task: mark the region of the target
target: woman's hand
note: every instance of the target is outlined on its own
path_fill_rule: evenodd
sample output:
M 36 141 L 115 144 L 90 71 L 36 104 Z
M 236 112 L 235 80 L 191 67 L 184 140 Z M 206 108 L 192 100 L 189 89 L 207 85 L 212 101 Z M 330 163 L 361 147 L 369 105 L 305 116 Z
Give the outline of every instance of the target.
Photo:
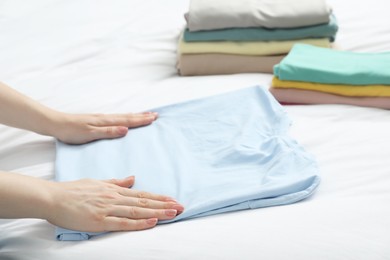
M 0 218 L 36 218 L 45 219 L 57 226 L 80 231 L 93 232 L 140 230 L 151 228 L 155 226 L 158 220 L 172 219 L 185 210 L 183 206 L 171 198 L 164 196 L 128 189 L 134 182 L 134 176 L 121 180 L 111 180 L 103 181 L 88 179 L 69 182 L 54 182 L 13 173 L 0 172 L 0 210 Z
M 108 139 L 122 137 L 126 135 L 128 131 L 128 128 L 133 128 L 148 125 L 157 119 L 157 113 L 150 112 L 131 114 L 70 114 L 57 112 L 57 114 L 53 117 L 50 129 L 51 135 L 55 137 L 63 142 L 71 144 L 78 144 L 90 142 L 99 139 Z
M 5 84 L 0 82 L 0 124 L 3 124 L 32 131 L 39 134 L 52 136 L 66 143 L 76 144 L 86 143 L 97 139 L 114 138 L 125 136 L 129 128 L 144 126 L 150 124 L 157 118 L 157 114 L 151 112 L 132 114 L 112 114 L 108 115 L 100 114 L 72 114 L 60 112 L 45 106 L 15 90 Z
M 159 220 L 173 219 L 185 209 L 173 199 L 168 197 L 134 190 L 127 188 L 134 184 L 134 176 L 121 180 L 100 181 L 87 179 L 71 182 L 56 183 L 53 192 L 53 199 L 49 215 L 46 219 L 53 224 L 64 228 L 88 232 L 119 231 L 141 230 L 154 227 Z
M 133 185 L 134 181 L 132 177 L 122 180 L 101 181 L 95 180 L 82 180 L 58 183 L 17 174 L 0 172 L 0 214 L 0 218 L 38 218 L 45 219 L 58 226 L 75 230 L 91 232 L 126 230 L 139 230 L 154 227 L 158 220 L 172 219 L 184 210 L 182 206 L 172 199 L 165 196 L 132 190 L 128 188 Z M 49 108 L 27 97 L 0 82 L 0 123 L 15 127 L 32 131 L 40 134 L 53 136 L 66 143 L 79 144 L 90 142 L 98 139 L 124 137 L 130 128 L 144 126 L 153 122 L 157 118 L 157 114 L 149 112 L 136 114 L 113 114 L 109 115 L 97 114 L 71 114 L 59 112 Z

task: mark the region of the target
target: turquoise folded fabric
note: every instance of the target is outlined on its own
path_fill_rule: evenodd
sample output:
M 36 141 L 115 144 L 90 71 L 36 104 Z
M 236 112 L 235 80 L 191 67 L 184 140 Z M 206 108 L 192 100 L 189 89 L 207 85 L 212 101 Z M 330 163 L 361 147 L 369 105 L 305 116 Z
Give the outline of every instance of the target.
M 378 53 L 360 53 L 323 48 L 313 46 L 305 44 L 296 44 L 289 53 L 279 64 L 274 66 L 274 73 L 280 80 L 293 81 L 300 81 L 333 84 L 362 85 L 390 85 L 390 71 L 389 67 L 390 61 L 390 52 Z
M 232 28 L 216 30 L 200 31 L 191 32 L 188 28 L 184 31 L 183 39 L 188 42 L 207 41 L 262 41 L 283 40 L 287 40 L 309 38 L 329 38 L 332 43 L 335 39 L 336 34 L 338 30 L 338 23 L 333 13 L 330 17 L 330 22 L 323 24 L 311 26 L 290 28 L 284 28 L 270 29 L 263 27 Z
M 219 95 L 168 106 L 152 110 L 159 113 L 159 118 L 149 126 L 131 129 L 124 138 L 109 140 L 102 140 L 82 145 L 68 145 L 57 141 L 57 151 L 55 167 L 57 181 L 68 181 L 83 178 L 108 179 L 126 177 L 131 174 L 136 176 L 134 189 L 172 196 L 185 206 L 185 211 L 173 220 L 159 222 L 159 224 L 233 211 L 287 204 L 299 201 L 311 195 L 319 184 L 320 179 L 316 161 L 292 138 L 288 135 L 290 121 L 282 107 L 267 90 L 259 87 L 251 87 Z M 88 233 L 57 228 L 56 234 L 58 240 L 84 240 L 102 233 Z

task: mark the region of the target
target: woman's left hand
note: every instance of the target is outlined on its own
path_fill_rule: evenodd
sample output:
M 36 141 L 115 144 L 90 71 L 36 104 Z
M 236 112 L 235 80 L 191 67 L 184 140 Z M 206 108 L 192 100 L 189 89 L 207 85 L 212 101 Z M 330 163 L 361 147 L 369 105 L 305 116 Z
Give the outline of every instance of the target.
M 146 113 L 123 114 L 72 114 L 62 113 L 56 118 L 51 131 L 53 136 L 63 142 L 70 144 L 80 144 L 89 142 L 100 139 L 108 139 L 122 137 L 126 135 L 128 131 L 128 128 L 133 128 L 148 125 L 157 119 L 157 113 L 151 112 L 144 112 Z

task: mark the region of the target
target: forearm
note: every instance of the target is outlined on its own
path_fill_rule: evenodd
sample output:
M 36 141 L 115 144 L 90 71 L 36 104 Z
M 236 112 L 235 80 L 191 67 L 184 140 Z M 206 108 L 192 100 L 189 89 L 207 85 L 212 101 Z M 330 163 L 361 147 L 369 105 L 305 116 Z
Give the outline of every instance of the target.
M 171 219 L 182 212 L 184 208 L 170 197 L 129 189 L 134 184 L 134 177 L 118 180 L 99 181 L 99 180 L 86 179 L 70 182 L 54 182 L 13 173 L 0 172 L 0 218 L 35 218 L 44 219 L 57 226 L 69 229 L 91 232 L 126 230 L 139 230 L 154 227 L 158 220 L 164 220 Z
M 47 107 L 29 98 L 0 82 L 0 124 L 3 124 L 14 127 L 29 130 L 39 134 L 52 136 L 66 143 L 79 144 L 106 138 L 116 138 L 125 136 L 129 128 L 144 126 L 152 123 L 157 117 L 157 113 L 148 112 L 133 114 L 113 114 L 109 115 L 99 114 L 86 114 L 82 115 L 60 112 Z
M 34 218 L 47 219 L 48 214 L 50 213 L 50 209 L 52 202 L 52 196 L 51 191 L 52 187 L 52 183 L 43 179 L 35 178 L 14 173 L 0 172 L 0 218 Z
M 52 135 L 52 129 L 53 121 L 56 117 L 57 112 L 43 105 L 14 90 L 8 86 L 0 82 L 0 124 L 4 124 L 10 126 L 28 130 L 45 135 Z

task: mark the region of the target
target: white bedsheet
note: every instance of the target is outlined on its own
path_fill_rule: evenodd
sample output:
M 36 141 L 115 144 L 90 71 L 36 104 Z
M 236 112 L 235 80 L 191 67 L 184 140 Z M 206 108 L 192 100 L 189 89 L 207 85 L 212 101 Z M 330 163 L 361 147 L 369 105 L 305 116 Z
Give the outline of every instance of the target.
M 309 199 L 296 204 L 224 214 L 159 226 L 155 229 L 139 232 L 113 233 L 82 242 L 60 242 L 55 240 L 53 226 L 44 221 L 27 219 L 17 220 L 0 220 L 0 259 L 210 259 L 343 259 L 363 260 L 390 259 L 390 163 L 390 111 L 368 108 L 338 105 L 286 106 L 293 123 L 291 133 L 306 149 L 317 157 L 321 172 L 322 181 L 316 193 Z M 183 14 L 188 10 L 189 0 L 126 0 L 108 1 L 76 0 L 1 0 L 0 5 L 0 80 L 46 105 L 67 112 L 133 112 L 255 85 L 270 86 L 271 74 L 244 74 L 225 76 L 179 77 L 175 69 L 177 40 L 184 25 Z M 388 18 L 389 0 L 328 0 L 338 18 L 340 29 L 335 44 L 340 49 L 364 52 L 390 51 L 390 23 Z M 54 179 L 54 139 L 0 125 L 0 169 L 48 179 Z

